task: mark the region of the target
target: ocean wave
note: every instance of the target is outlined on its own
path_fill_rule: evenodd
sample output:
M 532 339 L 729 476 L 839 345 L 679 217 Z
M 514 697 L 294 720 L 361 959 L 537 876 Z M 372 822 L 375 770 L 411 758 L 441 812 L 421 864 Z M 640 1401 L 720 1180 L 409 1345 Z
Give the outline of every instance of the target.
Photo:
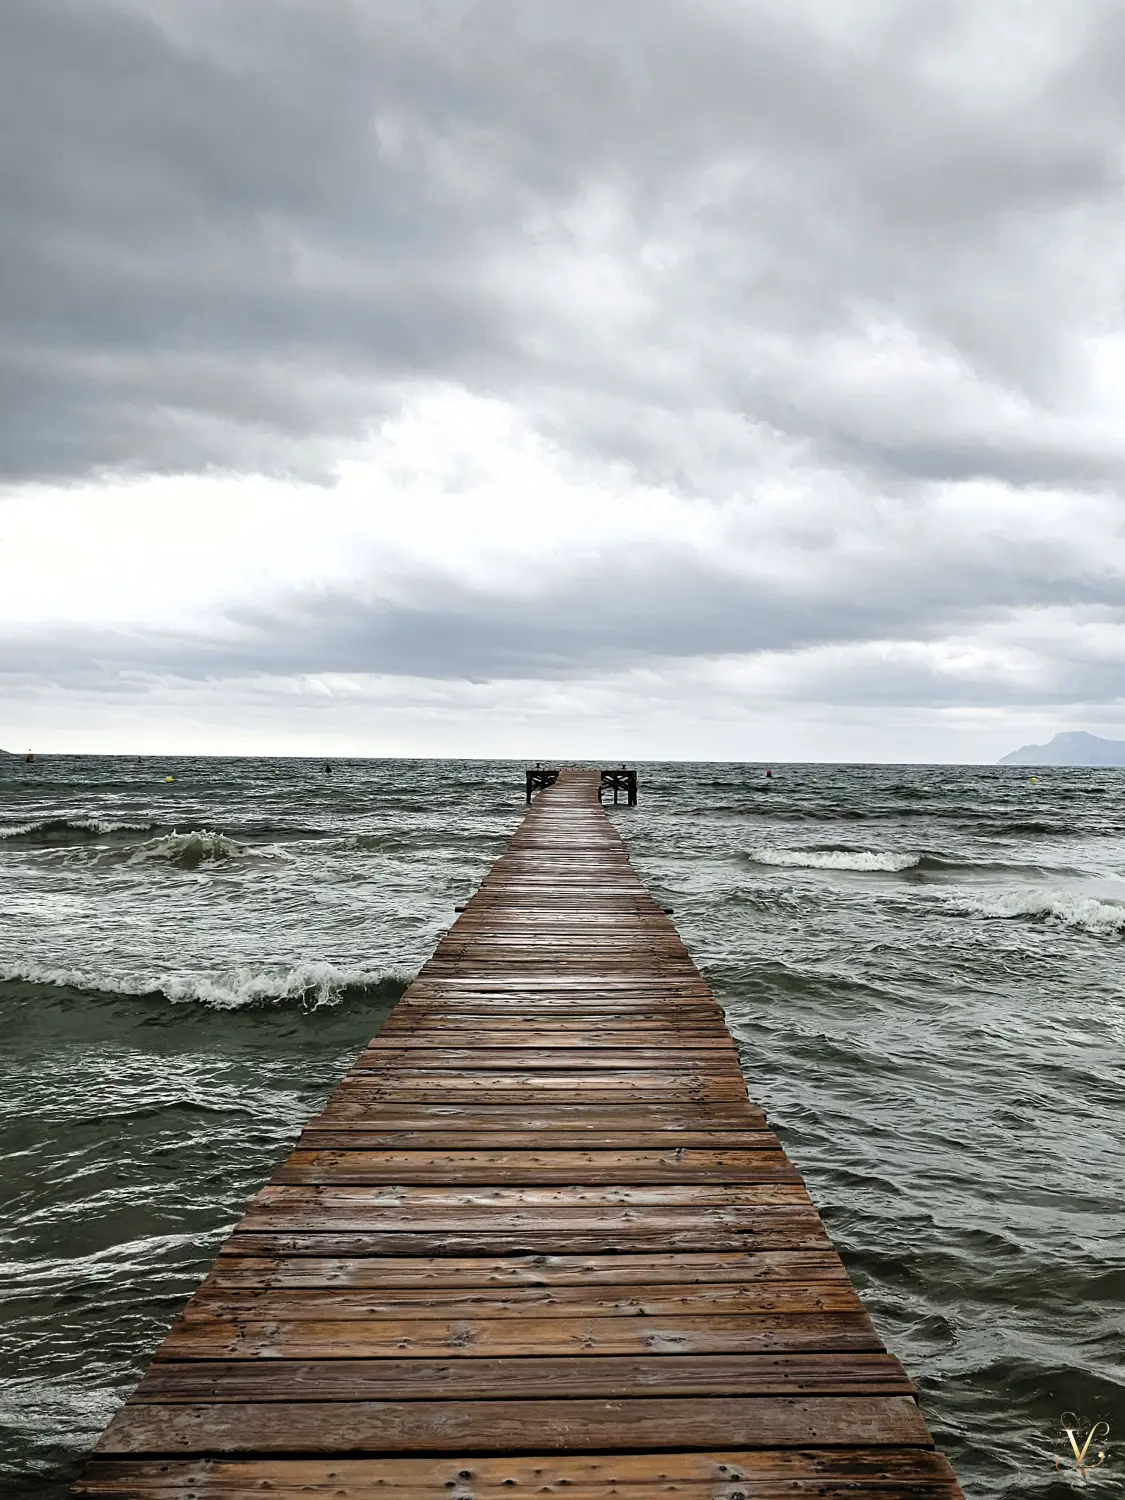
M 909 801 L 897 802 L 870 800 L 861 805 L 823 801 L 811 805 L 792 796 L 778 794 L 772 802 L 740 803 L 720 807 L 708 806 L 708 813 L 718 811 L 745 817 L 770 818 L 788 822 L 835 823 L 850 821 L 865 821 L 895 823 L 953 822 L 973 827 L 969 821 L 977 816 L 977 810 L 969 806 L 938 807 L 931 802 L 919 805 Z
M 763 818 L 789 822 L 836 823 L 844 821 L 861 821 L 880 816 L 878 811 L 847 806 L 823 804 L 814 808 L 800 805 L 791 798 L 783 798 L 776 793 L 773 804 L 763 802 L 752 805 L 741 803 L 725 806 L 708 808 L 708 813 L 719 812 L 733 816 Z
M 1022 920 L 1066 926 L 1101 936 L 1111 936 L 1125 933 L 1125 903 L 1096 898 L 1069 891 L 1009 891 L 984 894 L 970 898 L 950 898 L 950 907 L 961 914 L 996 920 Z
M 747 856 L 754 863 L 780 867 L 896 873 L 918 867 L 923 858 L 922 854 L 905 852 L 830 849 L 820 850 L 768 848 L 749 850 Z
M 391 854 L 412 854 L 430 846 L 423 837 L 404 831 L 399 833 L 364 833 L 348 835 L 343 841 L 343 845 L 347 850 L 359 852 Z
M 765 847 L 749 850 L 746 856 L 752 863 L 780 867 L 887 873 L 902 873 L 908 871 L 952 874 L 960 872 L 981 876 L 1001 874 L 1018 876 L 1025 879 L 1064 875 L 1081 876 L 1083 871 L 1063 866 L 1042 866 L 1031 863 L 974 859 L 924 851 L 895 851 L 848 848 L 844 847 L 792 848 Z
M 966 822 L 964 826 L 971 831 L 1000 836 L 1009 836 L 1026 834 L 1063 836 L 1072 834 L 1076 831 L 1073 824 L 1056 821 L 1014 819 L 1016 820 L 987 822 L 981 821 Z
M 77 991 L 91 997 L 127 997 L 137 999 L 161 999 L 176 1005 L 198 1005 L 219 1011 L 297 1005 L 306 1011 L 335 1006 L 350 998 L 391 995 L 395 999 L 410 981 L 400 974 L 357 969 L 343 969 L 326 961 L 310 961 L 293 966 L 284 972 L 243 969 L 223 975 L 107 975 L 88 970 L 30 964 L 0 967 L 0 992 L 7 986 L 35 985 L 51 989 Z
M 112 835 L 146 833 L 157 830 L 161 825 L 149 822 L 141 823 L 111 820 L 90 816 L 75 818 L 59 817 L 18 826 L 0 831 L 0 843 L 18 847 L 57 847 L 92 842 Z
M 159 859 L 183 870 L 193 870 L 207 862 L 223 862 L 241 857 L 248 852 L 246 846 L 218 831 L 202 829 L 182 833 L 176 830 L 142 845 L 129 855 L 129 864 Z

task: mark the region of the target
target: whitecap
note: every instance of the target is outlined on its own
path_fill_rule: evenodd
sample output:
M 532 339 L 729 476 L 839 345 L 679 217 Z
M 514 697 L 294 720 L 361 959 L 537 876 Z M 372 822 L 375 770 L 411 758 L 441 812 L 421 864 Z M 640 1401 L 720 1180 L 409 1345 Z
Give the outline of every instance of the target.
M 159 838 L 144 843 L 130 855 L 129 862 L 134 863 L 149 860 L 163 860 L 180 868 L 190 870 L 205 862 L 220 862 L 239 857 L 246 852 L 245 846 L 224 834 L 213 830 L 201 829 L 182 833 L 176 830 Z
M 90 837 L 125 832 L 148 832 L 157 828 L 156 824 L 114 820 L 92 816 L 60 817 L 0 829 L 0 841 L 61 844 L 81 841 Z
M 950 899 L 950 906 L 961 914 L 997 920 L 1026 920 L 1058 924 L 1102 936 L 1110 936 L 1125 933 L 1125 901 L 1104 900 L 1075 891 L 1047 891 L 1015 890 L 974 895 L 971 899 Z
M 918 867 L 923 857 L 918 853 L 881 851 L 825 850 L 807 850 L 764 847 L 748 851 L 748 858 L 756 863 L 782 867 L 871 872 L 884 872 L 895 873 Z
M 166 978 L 158 987 L 172 1003 L 200 1003 L 216 1009 L 233 1009 L 299 1000 L 309 1008 L 338 1004 L 346 988 L 378 984 L 388 976 L 364 970 L 343 970 L 326 961 L 310 961 L 295 966 L 282 975 L 244 970 L 219 978 L 196 976 L 185 978 Z
M 35 964 L 0 966 L 0 981 L 79 989 L 97 995 L 162 996 L 173 1004 L 198 1004 L 214 1009 L 229 1010 L 299 1002 L 308 1010 L 338 1004 L 348 989 L 371 988 L 391 981 L 405 983 L 401 975 L 367 969 L 343 969 L 327 961 L 313 960 L 294 965 L 284 972 L 246 969 L 214 975 L 127 975 L 100 973 L 94 970 Z

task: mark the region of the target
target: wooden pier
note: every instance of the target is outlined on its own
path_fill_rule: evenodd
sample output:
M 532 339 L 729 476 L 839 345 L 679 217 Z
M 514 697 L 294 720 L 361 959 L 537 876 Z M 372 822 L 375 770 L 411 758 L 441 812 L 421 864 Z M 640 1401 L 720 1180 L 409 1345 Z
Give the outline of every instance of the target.
M 510 845 L 376 1037 L 247 1212 L 88 1462 L 76 1492 L 103 1500 L 423 1500 L 555 1495 L 584 1500 L 663 1495 L 689 1500 L 951 1500 L 961 1494 L 946 1460 L 936 1453 L 905 1372 L 879 1341 L 796 1171 L 747 1094 L 723 1016 L 665 914 L 641 884 L 598 801 L 599 773 L 568 771 L 538 797 Z

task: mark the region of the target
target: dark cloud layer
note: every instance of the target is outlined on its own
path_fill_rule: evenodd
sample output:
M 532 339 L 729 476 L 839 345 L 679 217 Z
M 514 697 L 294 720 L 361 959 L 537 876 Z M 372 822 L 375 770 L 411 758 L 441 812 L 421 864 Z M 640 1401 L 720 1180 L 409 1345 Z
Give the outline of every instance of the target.
M 0 669 L 64 687 L 145 672 L 198 681 L 237 675 L 354 672 L 438 679 L 560 679 L 646 663 L 902 647 L 895 662 L 842 666 L 807 689 L 822 701 L 994 703 L 1117 699 L 1125 582 L 1120 406 L 1125 292 L 1125 11 L 1106 0 L 1033 8 L 1011 0 L 831 5 L 821 0 L 568 0 L 563 6 L 497 0 L 5 0 L 0 30 L 0 487 L 143 475 L 277 475 L 333 484 L 340 458 L 400 412 L 413 391 L 458 389 L 505 404 L 567 464 L 698 504 L 744 511 L 743 553 L 778 551 L 779 571 L 732 566 L 725 542 L 688 551 L 657 531 L 615 554 L 596 546 L 558 570 L 535 597 L 419 565 L 388 592 L 379 581 L 254 591 L 222 608 L 218 629 L 20 633 Z M 993 666 L 942 676 L 922 650 L 974 637 Z M 1025 619 L 1062 610 L 1074 629 L 1036 638 Z M 1098 648 L 1082 624 L 1106 609 Z
M 814 5 L 667 0 L 543 7 L 504 2 L 402 6 L 395 0 L 240 0 L 8 0 L 0 20 L 0 106 L 4 149 L 2 462 L 8 479 L 74 477 L 100 470 L 326 470 L 334 443 L 378 420 L 399 381 L 438 377 L 511 393 L 558 414 L 568 393 L 570 440 L 598 442 L 598 398 L 684 410 L 704 399 L 812 442 L 837 459 L 920 479 L 991 472 L 1016 483 L 1101 480 L 1120 472 L 1120 452 L 1093 453 L 1024 425 L 992 435 L 999 392 L 1055 415 L 1081 397 L 1081 343 L 1112 306 L 1117 272 L 1097 256 L 1119 254 L 1125 18 L 1114 6 L 1083 2 L 1041 17 L 960 2 L 853 9 L 853 24 L 824 29 Z M 900 391 L 896 412 L 848 399 L 846 368 L 825 369 L 834 344 L 858 355 L 881 323 L 978 383 L 980 412 L 957 411 L 953 391 Z M 616 259 L 644 304 L 608 326 L 567 324 L 567 259 L 586 248 Z M 1042 45 L 1006 57 L 1005 16 L 1016 41 L 1044 25 Z M 521 263 L 538 268 L 532 286 L 512 276 Z

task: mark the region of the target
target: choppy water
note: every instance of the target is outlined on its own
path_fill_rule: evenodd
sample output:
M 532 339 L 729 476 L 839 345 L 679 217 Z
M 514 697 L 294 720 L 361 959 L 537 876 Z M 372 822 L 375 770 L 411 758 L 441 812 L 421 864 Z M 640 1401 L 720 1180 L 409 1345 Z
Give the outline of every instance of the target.
M 640 807 L 615 813 L 640 871 L 673 908 L 682 934 L 727 1008 L 751 1084 L 802 1171 L 882 1334 L 921 1385 L 927 1415 L 971 1497 L 1046 1497 L 1075 1485 L 1053 1469 L 1064 1410 L 1111 1422 L 1110 1459 L 1097 1477 L 1108 1494 L 1125 1487 L 1125 1214 L 1120 1149 L 1125 1123 L 1125 772 L 1020 768 L 779 767 L 768 786 L 759 768 L 711 765 L 642 767 Z M 61 758 L 0 764 L 0 1496 L 61 1495 L 76 1462 L 135 1380 L 243 1206 L 385 1014 L 522 816 L 522 766 L 501 763 L 363 762 L 251 761 Z

